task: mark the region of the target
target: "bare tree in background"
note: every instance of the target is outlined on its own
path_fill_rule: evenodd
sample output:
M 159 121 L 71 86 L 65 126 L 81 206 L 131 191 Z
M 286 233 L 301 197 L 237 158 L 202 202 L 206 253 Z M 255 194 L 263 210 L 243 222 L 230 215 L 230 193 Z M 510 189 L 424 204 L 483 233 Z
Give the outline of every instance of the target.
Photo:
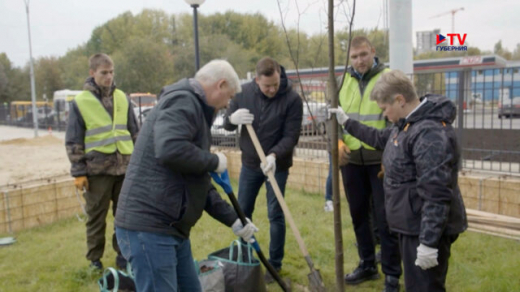
M 334 0 L 328 0 L 327 18 L 328 22 L 328 47 L 329 59 L 328 66 L 329 70 L 328 85 L 328 98 L 331 107 L 338 107 L 338 96 L 344 79 L 343 77 L 349 65 L 349 58 L 350 46 L 353 23 L 355 12 L 356 1 L 352 0 L 352 6 L 349 5 L 348 1 L 341 0 L 337 5 L 334 5 Z M 331 120 L 332 125 L 327 128 L 332 129 L 331 133 L 328 133 L 329 139 L 322 133 L 323 139 L 330 144 L 332 159 L 333 190 L 334 212 L 335 257 L 336 283 L 336 291 L 344 291 L 343 268 L 343 257 L 344 259 L 341 220 L 341 208 L 339 192 L 339 178 L 338 147 L 336 142 L 338 139 L 338 126 L 337 122 Z M 338 12 L 342 10 L 348 20 L 349 34 L 345 66 L 340 83 L 338 88 L 335 73 L 335 56 L 334 47 L 335 40 L 334 31 L 335 7 L 342 7 L 336 10 Z M 301 93 L 315 127 L 317 127 L 315 120 L 307 99 L 300 76 L 299 69 L 299 53 L 300 49 L 299 30 L 299 21 L 301 16 L 310 6 L 310 5 L 301 11 L 296 0 L 295 3 L 298 15 L 296 48 L 294 51 L 285 24 L 285 19 L 286 15 L 282 11 L 280 0 L 277 0 L 283 30 L 285 34 L 289 53 L 294 65 Z M 317 51 L 316 56 L 320 53 L 321 49 Z M 349 15 L 348 11 L 352 12 Z
M 309 4 L 302 11 L 297 1 L 294 1 L 298 15 L 297 17 L 296 38 L 296 43 L 294 46 L 291 42 L 285 23 L 285 21 L 288 11 L 284 13 L 281 6 L 281 1 L 277 0 L 281 21 L 282 28 L 284 32 L 286 41 L 288 48 L 289 54 L 295 68 L 297 78 L 300 89 L 301 95 L 309 113 L 313 124 L 313 129 L 318 129 L 318 125 L 316 123 L 315 117 L 309 104 L 308 99 L 301 80 L 299 72 L 299 64 L 300 42 L 300 33 L 299 24 L 301 16 L 314 4 Z M 312 68 L 314 68 L 317 62 L 317 57 L 321 52 L 321 48 L 324 42 L 324 38 L 320 38 L 319 48 L 316 53 L 313 64 Z M 320 134 L 322 135 L 323 141 L 327 141 L 323 130 Z M 318 3 L 319 1 L 313 2 Z

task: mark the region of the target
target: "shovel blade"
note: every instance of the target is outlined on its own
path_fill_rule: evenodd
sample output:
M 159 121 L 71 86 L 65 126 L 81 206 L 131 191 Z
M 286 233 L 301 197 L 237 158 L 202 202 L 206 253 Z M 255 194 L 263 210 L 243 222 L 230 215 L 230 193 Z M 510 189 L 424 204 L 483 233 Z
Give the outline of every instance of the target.
M 309 285 L 310 291 L 315 292 L 326 292 L 326 290 L 320 274 L 318 270 L 313 270 L 312 272 L 308 274 Z
M 3 237 L 5 238 L 0 238 L 0 246 L 9 245 L 14 244 L 16 241 L 17 240 L 13 237 Z

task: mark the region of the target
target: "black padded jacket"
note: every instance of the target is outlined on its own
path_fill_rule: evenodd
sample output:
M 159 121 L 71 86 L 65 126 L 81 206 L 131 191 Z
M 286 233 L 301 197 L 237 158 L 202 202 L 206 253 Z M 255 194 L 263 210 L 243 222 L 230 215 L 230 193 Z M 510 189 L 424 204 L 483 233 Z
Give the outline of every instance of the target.
M 229 122 L 229 116 L 240 108 L 247 108 L 254 115 L 253 128 L 266 155 L 273 153 L 276 155 L 276 171 L 284 171 L 289 169 L 292 165 L 293 150 L 298 142 L 301 129 L 303 110 L 302 101 L 298 93 L 292 89 L 291 81 L 286 77 L 285 70 L 282 66 L 280 77 L 280 87 L 277 93 L 273 98 L 269 98 L 264 95 L 254 80 L 246 84 L 242 85 L 242 92 L 236 95 L 231 102 L 226 114 L 224 121 L 224 129 L 232 131 L 238 127 Z M 239 143 L 242 154 L 242 163 L 246 166 L 252 169 L 260 170 L 260 159 L 249 136 L 247 129 L 244 126 L 241 131 Z
M 202 215 L 204 210 L 213 217 L 229 227 L 238 217 L 232 207 L 221 198 L 212 185 L 208 172 L 216 170 L 218 164 L 218 156 L 209 152 L 211 142 L 210 129 L 216 109 L 206 104 L 205 98 L 196 92 L 188 79 L 184 79 L 163 89 L 160 101 L 147 117 L 138 137 L 127 171 L 119 198 L 115 221 L 116 226 L 131 230 L 171 234 L 187 239 L 191 229 Z
M 444 96 L 436 95 L 426 95 L 427 101 L 406 119 L 402 119 L 392 127 L 381 130 L 371 128 L 349 119 L 345 124 L 346 129 L 357 138 L 378 149 L 384 149 L 383 162 L 385 169 L 384 181 L 386 214 L 390 229 L 396 232 L 408 235 L 417 236 L 422 244 L 432 247 L 438 247 L 439 239 L 445 234 L 450 235 L 462 233 L 467 227 L 467 219 L 464 205 L 458 184 L 458 172 L 461 160 L 459 145 L 452 124 L 456 115 L 456 109 L 453 103 Z

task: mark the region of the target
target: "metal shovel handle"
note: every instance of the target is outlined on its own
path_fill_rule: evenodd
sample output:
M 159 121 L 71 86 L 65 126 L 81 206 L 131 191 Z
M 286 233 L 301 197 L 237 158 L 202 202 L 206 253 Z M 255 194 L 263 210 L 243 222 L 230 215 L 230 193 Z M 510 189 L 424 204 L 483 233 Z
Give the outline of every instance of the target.
M 246 217 L 237 200 L 234 194 L 230 183 L 228 174 L 227 170 L 220 176 L 214 172 L 210 173 L 215 182 L 221 186 L 227 194 L 239 218 L 244 226 L 247 224 Z M 284 292 L 291 291 L 275 269 L 269 262 L 266 258 L 259 246 L 258 242 L 253 235 L 253 239 L 256 241 L 252 245 L 261 261 L 277 282 Z

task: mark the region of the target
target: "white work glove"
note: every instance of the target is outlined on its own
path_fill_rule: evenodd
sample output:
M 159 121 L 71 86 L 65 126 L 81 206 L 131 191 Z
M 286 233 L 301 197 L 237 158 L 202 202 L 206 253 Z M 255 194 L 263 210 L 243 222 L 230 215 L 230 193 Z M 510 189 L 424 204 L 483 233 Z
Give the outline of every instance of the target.
M 238 219 L 233 223 L 232 227 L 233 233 L 237 236 L 241 237 L 244 241 L 253 243 L 252 242 L 251 240 L 255 232 L 258 232 L 259 230 L 251 221 L 249 218 L 246 218 L 247 223 L 244 227 L 240 219 Z
M 426 270 L 430 268 L 434 267 L 438 265 L 438 249 L 429 247 L 421 243 L 418 247 L 417 250 L 417 258 L 415 262 L 415 265 L 420 267 L 421 269 Z
M 261 168 L 265 176 L 267 176 L 270 171 L 272 170 L 274 175 L 276 168 L 276 159 L 274 154 L 271 154 L 266 157 L 266 163 L 261 163 Z
M 254 115 L 250 113 L 248 109 L 243 108 L 237 110 L 232 114 L 229 117 L 229 122 L 232 124 L 237 125 L 248 124 L 252 124 L 252 123 L 254 119 Z
M 215 170 L 216 173 L 220 174 L 224 172 L 227 168 L 227 158 L 223 153 L 219 152 L 218 152 L 214 154 L 217 155 L 218 159 L 218 165 L 216 169 Z
M 332 114 L 336 114 L 337 121 L 340 125 L 344 125 L 345 123 L 349 118 L 348 116 L 341 107 L 337 107 L 339 108 L 332 108 L 328 109 L 329 113 Z

